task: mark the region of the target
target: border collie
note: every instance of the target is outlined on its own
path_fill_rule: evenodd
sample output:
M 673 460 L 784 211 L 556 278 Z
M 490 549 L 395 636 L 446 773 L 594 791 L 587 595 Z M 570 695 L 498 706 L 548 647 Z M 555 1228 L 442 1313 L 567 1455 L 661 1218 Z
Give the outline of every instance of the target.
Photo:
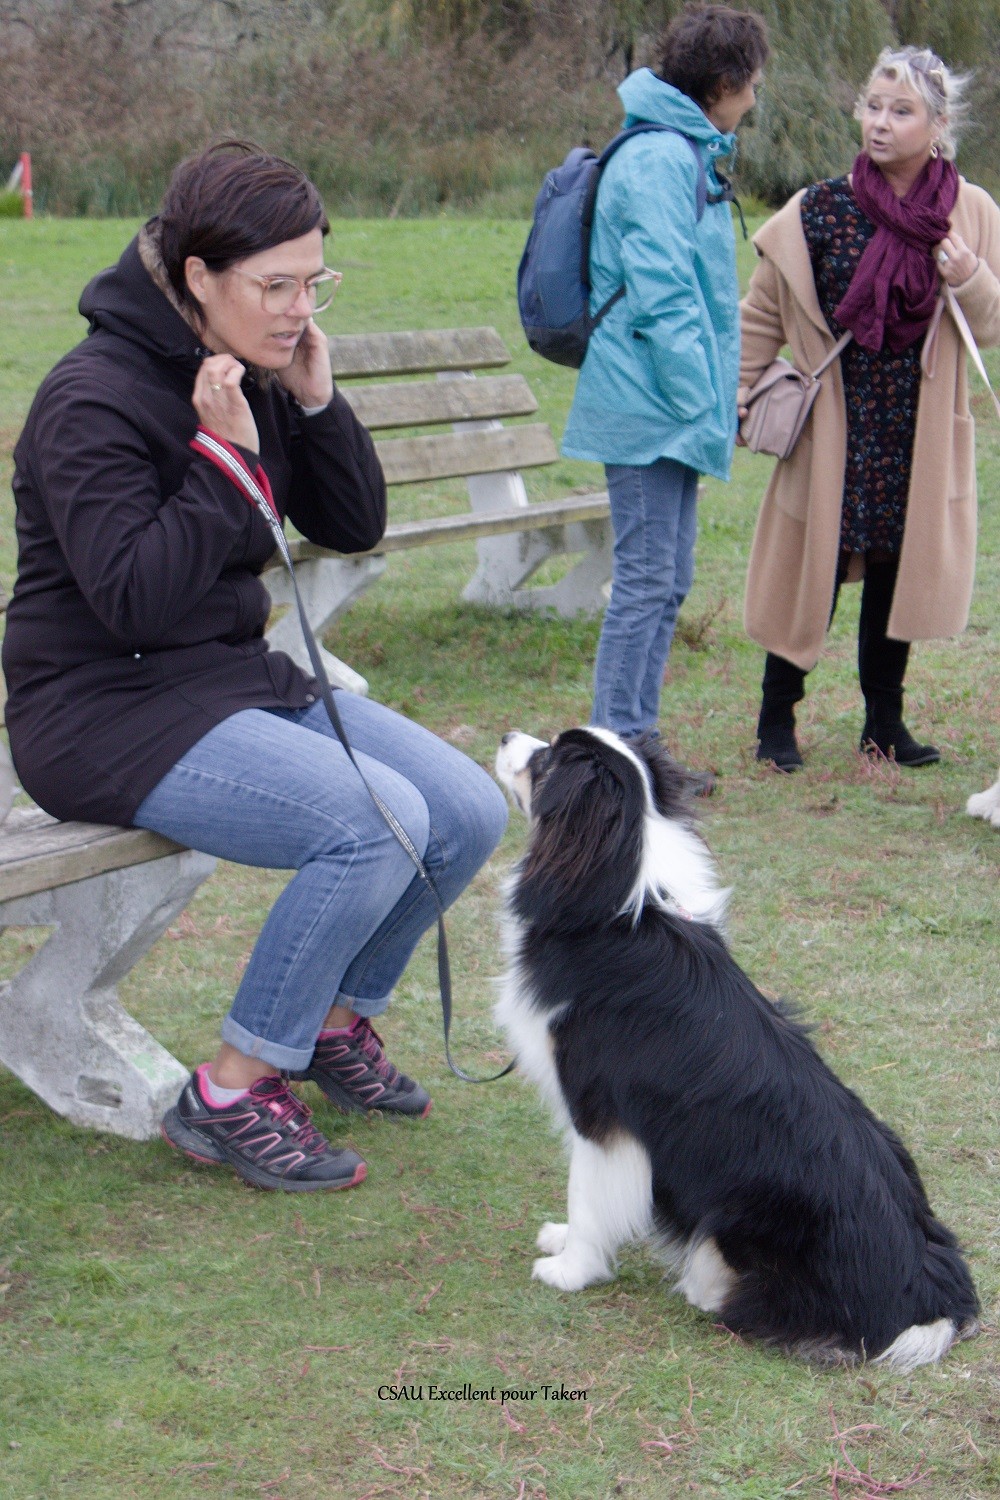
M 935 1360 L 977 1328 L 978 1297 L 953 1235 L 934 1217 L 914 1163 L 902 1144 L 824 1064 L 802 1027 L 760 993 L 730 955 L 720 929 L 727 893 L 719 890 L 709 850 L 695 829 L 686 774 L 652 739 L 624 742 L 608 730 L 568 729 L 550 745 L 517 731 L 504 735 L 497 757 L 497 776 L 532 823 L 528 850 L 507 884 L 506 952 L 509 963 L 496 1013 L 521 1066 L 553 1108 L 569 1144 L 568 1224 L 543 1224 L 532 1275 L 567 1292 L 613 1277 L 619 1247 L 647 1238 L 679 1276 L 678 1291 L 733 1330 L 825 1364 L 878 1359 L 903 1372 Z

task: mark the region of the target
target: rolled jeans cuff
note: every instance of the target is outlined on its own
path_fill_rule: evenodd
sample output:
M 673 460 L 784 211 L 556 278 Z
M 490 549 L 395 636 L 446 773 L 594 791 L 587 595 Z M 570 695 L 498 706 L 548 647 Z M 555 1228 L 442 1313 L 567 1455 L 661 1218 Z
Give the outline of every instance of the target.
M 348 1007 L 356 1014 L 370 1019 L 382 1014 L 386 1011 L 392 999 L 393 991 L 382 997 L 360 997 L 343 994 L 338 994 L 334 1004 Z
M 314 1048 L 302 1049 L 285 1046 L 254 1035 L 234 1020 L 230 1013 L 222 1021 L 221 1032 L 222 1040 L 244 1055 L 266 1062 L 279 1069 L 287 1071 L 305 1070 L 311 1062 Z

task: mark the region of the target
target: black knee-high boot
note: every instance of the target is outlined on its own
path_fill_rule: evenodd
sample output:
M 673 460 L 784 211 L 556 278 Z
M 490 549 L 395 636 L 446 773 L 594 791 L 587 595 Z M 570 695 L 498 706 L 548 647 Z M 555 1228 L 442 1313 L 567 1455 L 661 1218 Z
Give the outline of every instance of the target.
M 792 773 L 804 765 L 795 736 L 794 706 L 804 697 L 806 672 L 786 659 L 769 652 L 766 658 L 762 687 L 763 695 L 757 730 L 759 743 L 755 758 L 773 763 L 777 770 Z M 841 553 L 838 560 L 830 616 L 831 622 L 835 612 L 841 587 L 847 575 L 850 554 Z
M 791 774 L 804 765 L 795 736 L 794 706 L 804 697 L 806 673 L 782 657 L 767 653 L 762 688 L 762 703 L 757 726 L 758 745 L 756 755 L 757 760 L 771 762 L 777 770 Z
M 866 716 L 859 747 L 861 752 L 895 759 L 898 764 L 913 767 L 934 763 L 940 759 L 940 751 L 931 744 L 919 744 L 908 731 L 902 719 L 903 688 L 910 643 L 888 639 L 886 632 L 898 567 L 898 556 L 878 562 L 866 561 L 859 625 L 859 676 L 866 707 Z

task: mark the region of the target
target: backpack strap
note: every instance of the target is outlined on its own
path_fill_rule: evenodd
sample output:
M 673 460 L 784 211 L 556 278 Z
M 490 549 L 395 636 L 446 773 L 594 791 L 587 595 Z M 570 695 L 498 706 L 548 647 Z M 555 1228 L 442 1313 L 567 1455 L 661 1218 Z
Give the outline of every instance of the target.
M 640 122 L 617 134 L 605 148 L 598 158 L 593 184 L 581 211 L 582 239 L 584 250 L 581 278 L 584 286 L 590 288 L 589 248 L 598 187 L 607 163 L 624 143 L 637 135 L 654 132 L 666 132 L 674 134 L 687 142 L 695 159 L 697 170 L 696 193 L 696 221 L 700 222 L 707 205 L 733 201 L 733 191 L 728 179 L 722 179 L 723 187 L 720 193 L 710 193 L 708 189 L 707 173 L 697 144 L 693 138 L 676 128 L 652 122 Z M 626 288 L 622 284 L 593 317 L 591 324 L 592 331 L 625 294 Z
M 707 203 L 722 201 L 721 196 L 709 194 L 706 171 L 697 144 L 692 137 L 673 127 L 652 122 L 639 122 L 615 136 L 597 159 L 597 167 L 592 188 L 583 206 L 581 220 L 587 244 L 592 226 L 598 187 L 605 168 L 612 157 L 626 142 L 638 135 L 655 132 L 665 132 L 677 135 L 687 142 L 695 159 L 698 175 L 696 190 L 696 218 L 700 221 Z M 589 268 L 585 267 L 584 283 L 589 285 Z
M 731 180 L 715 167 L 715 174 L 721 185 L 721 192 L 708 194 L 707 202 L 711 205 L 723 202 L 730 202 L 735 205 L 739 218 L 743 237 L 745 241 L 749 239 L 749 233 L 741 203 L 736 196 Z

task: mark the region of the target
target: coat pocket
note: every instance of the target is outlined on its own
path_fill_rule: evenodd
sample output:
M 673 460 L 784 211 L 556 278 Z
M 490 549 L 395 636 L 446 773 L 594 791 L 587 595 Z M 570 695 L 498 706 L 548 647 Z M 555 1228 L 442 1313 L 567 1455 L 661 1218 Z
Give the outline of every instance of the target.
M 975 496 L 976 488 L 975 424 L 974 417 L 955 414 L 954 419 L 952 460 L 949 487 L 949 502 L 967 501 Z
M 810 509 L 811 475 L 813 456 L 813 437 L 808 427 L 801 435 L 788 459 L 778 460 L 772 480 L 771 494 L 775 506 L 787 515 L 800 522 L 805 522 Z

